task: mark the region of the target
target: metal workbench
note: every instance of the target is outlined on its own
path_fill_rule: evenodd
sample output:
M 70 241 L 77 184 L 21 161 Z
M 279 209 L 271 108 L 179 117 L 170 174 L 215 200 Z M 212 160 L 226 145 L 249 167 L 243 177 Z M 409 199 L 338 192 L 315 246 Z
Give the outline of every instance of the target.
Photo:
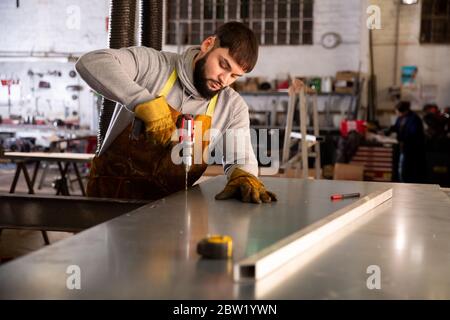
M 297 299 L 409 299 L 413 298 L 436 299 L 450 299 L 450 198 L 436 186 L 317 180 L 309 181 L 297 179 L 263 178 L 267 187 L 278 194 L 279 202 L 264 205 L 244 204 L 236 200 L 216 201 L 213 196 L 224 187 L 225 177 L 216 177 L 193 187 L 187 194 L 183 191 L 145 206 L 26 256 L 0 266 L 0 299 L 20 298 L 31 299 L 99 299 Z M 304 255 L 300 256 L 265 278 L 256 282 L 234 283 L 232 276 L 233 261 L 200 260 L 196 252 L 196 243 L 208 233 L 230 234 L 234 241 L 234 262 L 259 250 L 356 200 L 330 201 L 329 196 L 333 193 L 359 192 L 363 195 L 386 187 L 393 186 L 393 198 L 365 215 Z M 66 288 L 68 265 L 78 265 L 81 271 L 81 290 Z M 368 266 L 379 266 L 381 273 L 381 289 L 367 289 Z
M 21 172 L 23 172 L 24 177 L 27 184 L 29 194 L 34 194 L 34 186 L 39 169 L 41 161 L 50 162 L 56 162 L 60 172 L 62 182 L 57 187 L 57 193 L 55 194 L 69 195 L 67 184 L 67 172 L 71 164 L 75 172 L 82 195 L 85 196 L 86 194 L 80 173 L 76 163 L 90 163 L 94 157 L 94 154 L 86 153 L 77 153 L 45 152 L 4 152 L 0 157 L 1 158 L 10 160 L 16 163 L 16 172 L 10 188 L 10 193 L 14 193 Z M 29 161 L 34 163 L 34 170 L 31 179 L 26 165 Z

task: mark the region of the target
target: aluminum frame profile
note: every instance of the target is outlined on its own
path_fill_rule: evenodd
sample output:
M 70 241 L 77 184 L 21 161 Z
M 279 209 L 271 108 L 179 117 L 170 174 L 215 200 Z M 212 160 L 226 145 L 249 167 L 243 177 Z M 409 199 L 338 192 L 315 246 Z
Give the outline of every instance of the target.
M 392 198 L 393 190 L 390 188 L 371 193 L 355 202 L 300 230 L 253 255 L 238 262 L 234 266 L 233 276 L 235 281 L 256 280 L 260 279 L 283 265 L 293 258 L 314 247 L 314 245 L 331 235 L 383 203 Z

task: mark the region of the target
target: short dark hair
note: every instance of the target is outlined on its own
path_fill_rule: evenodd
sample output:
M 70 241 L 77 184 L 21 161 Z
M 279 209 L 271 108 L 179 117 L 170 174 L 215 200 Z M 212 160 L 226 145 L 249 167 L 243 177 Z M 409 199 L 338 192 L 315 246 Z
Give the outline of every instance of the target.
M 256 64 L 258 56 L 258 41 L 252 30 L 242 23 L 233 21 L 234 22 L 229 22 L 222 25 L 216 30 L 215 35 L 219 41 L 219 47 L 224 48 L 228 48 L 231 56 L 244 71 L 248 73 L 253 69 Z
M 401 101 L 397 103 L 396 108 L 399 112 L 403 113 L 409 111 L 410 109 L 410 102 L 408 101 Z

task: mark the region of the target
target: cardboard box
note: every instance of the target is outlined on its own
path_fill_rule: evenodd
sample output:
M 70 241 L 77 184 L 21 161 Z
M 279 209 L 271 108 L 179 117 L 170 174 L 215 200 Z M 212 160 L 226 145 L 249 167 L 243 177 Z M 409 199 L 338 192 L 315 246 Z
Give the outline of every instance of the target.
M 340 163 L 336 163 L 334 169 L 333 179 L 336 180 L 344 180 L 359 181 L 363 181 L 364 177 L 364 166 L 360 165 L 350 164 Z
M 287 178 L 299 178 L 299 179 L 303 178 L 303 170 L 299 168 L 287 168 L 284 172 L 280 174 L 280 177 Z M 311 179 L 315 179 L 315 169 L 313 168 L 309 168 L 308 173 L 308 178 Z
M 358 79 L 359 74 L 358 72 L 348 71 L 340 71 L 336 73 L 335 86 L 335 92 L 340 93 L 350 94 L 354 94 L 356 91 L 356 86 Z

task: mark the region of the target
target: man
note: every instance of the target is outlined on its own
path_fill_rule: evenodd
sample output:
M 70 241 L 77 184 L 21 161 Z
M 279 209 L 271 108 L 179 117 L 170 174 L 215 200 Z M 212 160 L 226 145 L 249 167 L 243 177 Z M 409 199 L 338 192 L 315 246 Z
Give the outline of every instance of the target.
M 398 117 L 394 125 L 389 129 L 388 134 L 392 132 L 396 132 L 399 145 L 400 152 L 398 165 L 399 177 L 400 182 L 413 183 L 419 183 L 424 182 L 425 169 L 425 136 L 422 121 L 417 114 L 410 110 L 410 102 L 406 101 L 400 101 L 396 106 L 396 110 Z
M 235 197 L 245 202 L 261 203 L 275 201 L 277 197 L 265 188 L 261 181 L 257 178 L 258 170 L 257 162 L 250 143 L 248 108 L 241 96 L 229 87 L 237 79 L 253 69 L 257 61 L 258 49 L 257 39 L 250 29 L 238 22 L 230 22 L 219 27 L 214 36 L 207 37 L 199 47 L 190 48 L 181 55 L 142 47 L 98 50 L 83 55 L 76 64 L 77 71 L 92 88 L 104 96 L 125 106 L 124 112 L 134 116 L 145 124 L 145 132 L 140 132 L 137 125 L 139 121 L 131 122 L 130 117 L 117 116 L 112 127 L 124 129 L 118 133 L 114 129 L 108 138 L 112 143 L 94 159 L 88 185 L 88 196 L 157 199 L 184 188 L 184 166 L 174 164 L 171 157 L 171 137 L 176 129 L 176 124 L 182 114 L 192 114 L 200 125 L 202 137 L 209 128 L 218 129 L 225 139 L 227 130 L 238 130 L 246 140 L 244 152 L 234 154 L 233 162 L 224 162 L 224 170 L 227 176 L 227 183 L 223 191 L 215 197 L 220 200 Z M 193 184 L 207 168 L 204 162 L 193 166 L 189 173 L 189 185 Z M 204 152 L 210 141 L 200 141 Z M 228 154 L 224 146 L 223 155 Z
M 444 115 L 440 111 L 437 105 L 433 103 L 427 103 L 423 108 L 423 120 L 426 125 L 426 129 L 425 131 L 427 140 L 427 144 L 432 147 L 433 150 L 435 146 L 433 146 L 436 142 L 437 146 L 442 142 L 439 140 L 445 139 L 445 131 L 446 119 Z

